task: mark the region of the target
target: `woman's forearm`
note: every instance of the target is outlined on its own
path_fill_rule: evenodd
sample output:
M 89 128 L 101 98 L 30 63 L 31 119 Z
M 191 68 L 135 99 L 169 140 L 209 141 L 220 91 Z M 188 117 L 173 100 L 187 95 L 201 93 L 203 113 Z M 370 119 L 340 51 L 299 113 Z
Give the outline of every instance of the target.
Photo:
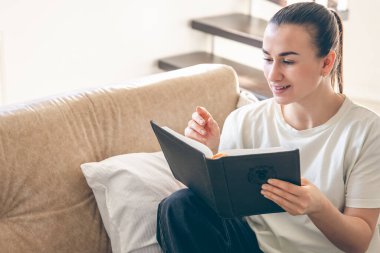
M 318 188 L 305 178 L 301 178 L 301 186 L 295 185 L 291 183 L 275 179 L 270 179 L 267 184 L 262 184 L 262 194 L 267 198 L 275 202 L 291 215 L 302 215 L 306 214 L 321 232 L 337 247 L 346 252 L 353 252 L 358 253 L 366 251 L 372 238 L 372 236 L 376 228 L 380 210 L 379 208 L 360 208 L 346 207 L 343 213 L 338 210 L 331 202 Z
M 357 217 L 347 215 L 342 213 L 327 200 L 322 212 L 314 214 L 310 214 L 309 217 L 319 230 L 337 247 L 347 253 L 354 252 L 356 253 L 365 252 L 367 249 L 372 237 L 373 231 L 368 223 L 364 219 Z

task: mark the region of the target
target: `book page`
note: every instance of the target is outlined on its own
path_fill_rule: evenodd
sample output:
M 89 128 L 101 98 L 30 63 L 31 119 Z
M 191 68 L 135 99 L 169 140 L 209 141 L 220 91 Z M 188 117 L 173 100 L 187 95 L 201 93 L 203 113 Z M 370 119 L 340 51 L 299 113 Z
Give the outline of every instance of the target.
M 213 152 L 205 145 L 204 144 L 185 136 L 173 130 L 168 127 L 165 126 L 161 128 L 165 130 L 169 133 L 173 135 L 184 142 L 203 153 L 207 158 L 212 158 L 213 154 Z
M 292 147 L 292 149 L 283 147 L 271 147 L 273 148 L 268 148 L 250 149 L 234 149 L 221 151 L 219 152 L 229 156 L 245 155 L 252 154 L 257 154 L 274 153 L 287 151 L 294 150 Z
M 202 143 L 199 142 L 183 135 L 166 126 L 165 126 L 161 128 L 184 142 L 203 153 L 207 158 L 213 159 L 217 159 L 224 156 L 234 156 L 243 155 L 256 154 L 273 153 L 294 150 L 294 148 L 276 147 L 267 148 L 249 149 L 233 149 L 221 151 L 217 154 L 215 156 L 211 150 L 211 149 Z

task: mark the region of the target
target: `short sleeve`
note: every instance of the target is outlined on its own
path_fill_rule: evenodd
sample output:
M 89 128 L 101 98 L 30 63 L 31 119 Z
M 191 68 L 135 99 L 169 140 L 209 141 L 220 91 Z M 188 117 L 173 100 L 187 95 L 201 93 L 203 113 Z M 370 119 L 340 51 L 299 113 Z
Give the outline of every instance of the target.
M 352 170 L 347 179 L 346 198 L 346 206 L 356 208 L 380 208 L 380 119 L 378 118 L 373 123 L 368 126 L 365 132 L 363 143 L 357 161 L 356 161 Z

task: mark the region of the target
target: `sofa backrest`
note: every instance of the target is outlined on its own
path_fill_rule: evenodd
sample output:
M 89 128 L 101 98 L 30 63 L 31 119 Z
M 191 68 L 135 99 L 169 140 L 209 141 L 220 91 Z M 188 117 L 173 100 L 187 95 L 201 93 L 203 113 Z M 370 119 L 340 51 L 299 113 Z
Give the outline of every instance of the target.
M 145 78 L 123 84 L 91 89 L 44 99 L 28 103 L 4 107 L 0 109 L 0 253 L 37 252 L 79 252 L 84 253 L 111 252 L 111 247 L 100 217 L 92 191 L 88 186 L 80 169 L 80 163 L 99 161 L 114 155 L 135 152 L 150 152 L 160 150 L 149 124 L 151 119 L 182 132 L 197 105 L 207 107 L 221 126 L 226 116 L 235 108 L 238 98 L 237 76 L 232 68 L 222 65 L 199 65 L 190 68 L 158 74 Z

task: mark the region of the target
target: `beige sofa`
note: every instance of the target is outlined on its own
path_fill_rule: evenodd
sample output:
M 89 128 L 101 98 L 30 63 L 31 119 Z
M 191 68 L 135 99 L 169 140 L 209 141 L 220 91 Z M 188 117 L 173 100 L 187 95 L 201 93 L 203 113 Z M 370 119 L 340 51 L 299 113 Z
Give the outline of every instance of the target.
M 159 150 L 159 146 L 150 127 L 149 120 L 153 119 L 182 133 L 196 105 L 206 106 L 221 125 L 228 114 L 237 107 L 239 91 L 235 72 L 229 67 L 222 65 L 199 65 L 190 68 L 158 74 L 145 78 L 117 85 L 86 90 L 11 106 L 0 108 L 0 252 L 5 253 L 45 252 L 52 253 L 63 252 L 72 253 L 79 252 L 84 253 L 111 252 L 111 245 L 103 225 L 94 196 L 85 179 L 80 168 L 82 163 L 102 160 L 113 155 L 135 152 L 150 152 Z

